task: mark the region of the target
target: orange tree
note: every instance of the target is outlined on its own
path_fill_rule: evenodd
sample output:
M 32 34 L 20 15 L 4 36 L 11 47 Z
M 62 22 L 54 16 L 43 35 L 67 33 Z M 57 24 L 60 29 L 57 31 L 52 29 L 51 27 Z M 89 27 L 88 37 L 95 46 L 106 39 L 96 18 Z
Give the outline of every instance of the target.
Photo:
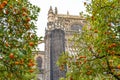
M 73 46 L 72 47 L 75 52 L 74 54 L 66 53 L 62 53 L 64 54 L 60 57 L 58 62 L 57 63 L 60 67 L 61 70 L 64 70 L 64 65 L 67 65 L 68 69 L 67 71 L 66 78 L 61 78 L 61 80 L 120 80 L 120 5 L 120 0 L 92 0 L 89 2 L 84 2 L 84 4 L 86 7 L 87 12 L 86 19 L 88 22 L 90 26 L 84 26 L 81 34 L 76 34 L 70 42 L 74 42 Z
M 32 53 L 32 50 L 36 48 L 37 44 L 37 43 L 39 39 L 36 34 L 36 30 L 35 21 L 37 21 L 37 19 L 38 13 L 40 9 L 37 7 L 33 5 L 27 0 L 0 0 L 0 80 L 29 80 L 33 78 L 34 78 L 35 69 L 34 65 L 35 65 L 34 57 Z

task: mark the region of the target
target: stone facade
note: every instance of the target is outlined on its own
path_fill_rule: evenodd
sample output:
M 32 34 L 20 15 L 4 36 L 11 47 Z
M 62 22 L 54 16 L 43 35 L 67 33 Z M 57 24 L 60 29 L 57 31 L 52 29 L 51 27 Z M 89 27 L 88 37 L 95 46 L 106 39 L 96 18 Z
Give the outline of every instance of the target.
M 38 79 L 36 80 L 45 80 L 44 77 L 44 72 L 45 60 L 45 52 L 43 51 L 36 51 L 38 52 L 33 52 L 34 55 L 35 53 L 35 59 L 37 63 L 37 67 L 39 71 L 38 72 L 37 77 Z
M 57 61 L 59 56 L 60 56 L 62 52 L 68 51 L 68 53 L 71 49 L 70 46 L 72 45 L 70 44 L 69 43 L 69 38 L 71 38 L 75 32 L 80 33 L 82 28 L 86 23 L 86 20 L 81 16 L 70 15 L 68 11 L 67 14 L 58 14 L 58 11 L 56 7 L 54 11 L 53 10 L 51 6 L 48 12 L 48 20 L 47 27 L 45 31 L 45 36 L 44 40 L 45 46 L 44 57 L 42 58 L 44 63 L 43 71 L 42 76 L 43 78 L 39 80 L 59 80 L 60 77 L 65 77 L 65 71 L 61 72 L 56 64 L 56 60 Z

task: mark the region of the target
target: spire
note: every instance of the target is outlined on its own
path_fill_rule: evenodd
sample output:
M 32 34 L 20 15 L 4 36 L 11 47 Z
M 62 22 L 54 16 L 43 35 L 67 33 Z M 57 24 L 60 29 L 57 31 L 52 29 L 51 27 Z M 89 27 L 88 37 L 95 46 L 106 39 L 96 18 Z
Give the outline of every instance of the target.
M 67 11 L 67 15 L 69 15 L 69 11 Z
M 55 7 L 55 14 L 59 13 L 58 12 L 57 7 Z
M 49 8 L 48 14 L 53 13 L 52 6 L 50 6 L 50 10 Z
M 50 6 L 50 8 L 48 12 L 48 22 L 53 22 L 54 20 L 54 15 L 55 17 L 53 10 L 52 11 L 52 6 Z

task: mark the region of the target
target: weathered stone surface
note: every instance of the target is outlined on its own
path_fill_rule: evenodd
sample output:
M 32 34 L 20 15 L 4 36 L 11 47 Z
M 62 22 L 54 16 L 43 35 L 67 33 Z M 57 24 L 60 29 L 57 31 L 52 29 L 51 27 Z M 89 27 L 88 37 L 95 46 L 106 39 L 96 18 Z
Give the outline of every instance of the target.
M 65 35 L 64 31 L 59 29 L 54 29 L 56 30 L 52 30 L 51 32 L 50 39 L 51 37 L 50 45 L 51 43 L 50 50 L 50 65 L 51 63 L 50 68 L 50 80 L 59 80 L 60 77 L 65 77 L 65 71 L 60 71 L 59 67 L 56 65 L 56 61 L 57 61 L 59 57 L 62 53 L 63 52 L 65 51 L 65 43 L 64 45 L 65 41 Z
M 58 11 L 56 7 L 54 12 L 54 9 L 53 11 L 51 6 L 48 12 L 48 17 L 47 28 L 45 30 L 45 37 L 43 42 L 45 43 L 45 50 L 44 59 L 42 58 L 44 60 L 42 60 L 44 64 L 43 72 L 42 77 L 44 77 L 40 79 L 45 80 L 59 80 L 60 77 L 65 77 L 65 71 L 63 72 L 61 72 L 56 64 L 56 61 L 58 60 L 59 54 L 60 56 L 62 52 L 66 51 L 70 52 L 71 48 L 70 46 L 73 45 L 69 43 L 69 39 L 73 36 L 73 34 L 77 32 L 81 33 L 82 27 L 85 26 L 86 22 L 86 21 L 82 16 L 70 15 L 69 13 L 65 14 L 58 14 Z

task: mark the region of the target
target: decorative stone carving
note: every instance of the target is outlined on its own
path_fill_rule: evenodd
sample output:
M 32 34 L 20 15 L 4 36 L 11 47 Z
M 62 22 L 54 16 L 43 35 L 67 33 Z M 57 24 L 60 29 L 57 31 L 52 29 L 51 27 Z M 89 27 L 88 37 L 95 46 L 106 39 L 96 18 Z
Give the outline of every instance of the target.
M 65 71 L 61 72 L 56 64 L 56 62 L 61 54 L 61 53 L 65 51 L 69 51 L 74 50 L 70 47 L 71 45 L 70 43 L 69 45 L 68 39 L 72 37 L 75 32 L 80 32 L 82 28 L 86 23 L 85 19 L 84 18 L 80 16 L 70 15 L 69 13 L 65 14 L 58 14 L 58 11 L 56 7 L 54 12 L 52 9 L 52 8 L 51 6 L 48 12 L 48 20 L 47 27 L 45 33 L 45 40 L 44 38 L 45 46 L 45 55 L 44 59 L 45 61 L 44 65 L 45 63 L 44 70 L 44 80 L 59 80 L 60 77 L 65 77 Z

